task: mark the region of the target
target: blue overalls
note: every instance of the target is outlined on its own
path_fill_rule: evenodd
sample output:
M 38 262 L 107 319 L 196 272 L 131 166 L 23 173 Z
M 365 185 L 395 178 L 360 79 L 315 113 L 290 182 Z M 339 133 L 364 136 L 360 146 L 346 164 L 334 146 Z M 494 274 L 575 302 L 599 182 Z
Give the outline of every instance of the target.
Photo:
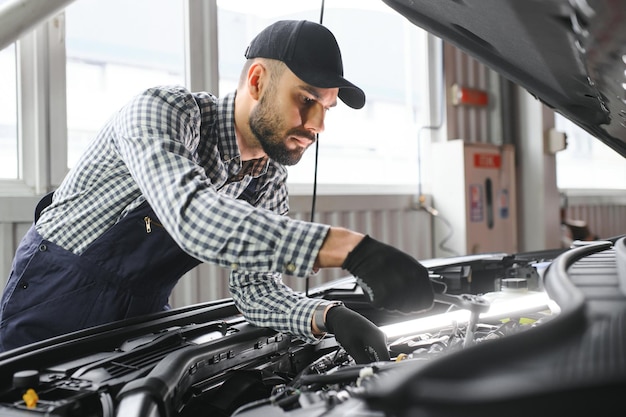
M 162 226 L 150 206 L 144 202 L 103 234 L 80 257 L 42 238 L 32 225 L 18 247 L 10 276 L 1 301 L 0 320 L 0 350 L 4 351 L 47 338 L 77 330 L 135 316 L 161 311 L 168 308 L 168 299 L 174 286 L 182 275 L 201 262 L 182 251 Z M 51 195 L 47 195 L 38 205 L 35 216 L 35 223 L 42 209 L 51 203 Z

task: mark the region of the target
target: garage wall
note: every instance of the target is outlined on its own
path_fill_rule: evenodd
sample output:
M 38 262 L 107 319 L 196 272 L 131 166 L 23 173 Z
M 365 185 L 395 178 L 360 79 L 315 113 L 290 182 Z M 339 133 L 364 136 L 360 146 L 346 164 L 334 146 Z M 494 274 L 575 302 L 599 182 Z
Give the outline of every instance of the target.
M 592 205 L 583 205 L 570 207 L 568 214 L 569 218 L 582 220 L 586 222 L 590 231 L 596 235 L 601 239 L 614 237 L 619 235 L 626 234 L 626 206 L 617 206 L 602 204 L 596 204 Z
M 9 274 L 14 253 L 19 242 L 25 234 L 33 221 L 34 209 L 39 199 L 38 197 L 30 196 L 18 196 L 12 197 L 4 196 L 0 196 L 0 283 L 3 289 Z
M 600 193 L 596 191 L 590 190 L 583 194 L 580 192 L 564 191 L 568 198 L 568 203 L 565 214 L 566 218 L 585 222 L 591 233 L 602 239 L 607 239 L 626 234 L 626 192 L 619 190 L 608 193 Z
M 361 231 L 403 250 L 420 259 L 432 258 L 432 218 L 424 211 L 413 209 L 413 196 L 406 194 L 372 196 L 362 195 L 345 196 L 341 195 L 319 196 L 316 205 L 316 221 Z M 592 231 L 603 239 L 626 233 L 626 198 L 623 193 L 611 194 L 569 195 L 568 217 L 586 221 Z M 35 198 L 2 198 L 0 204 L 0 284 L 4 285 L 8 276 L 14 252 L 18 242 L 30 226 Z M 203 264 L 184 276 L 176 287 L 171 300 L 174 307 L 228 297 L 228 271 L 213 265 Z M 292 217 L 304 220 L 310 220 L 310 197 L 304 196 L 291 197 Z M 345 276 L 345 272 L 338 268 L 323 271 L 309 280 L 309 287 L 314 287 L 328 281 Z M 285 276 L 285 282 L 298 291 L 305 291 L 306 280 Z
M 449 43 L 444 42 L 444 66 L 446 85 L 446 110 L 448 139 L 462 139 L 467 142 L 476 143 L 490 143 L 498 145 L 511 142 L 512 138 L 503 138 L 502 133 L 500 111 L 500 76 L 478 61 Z M 454 86 L 480 91 L 487 93 L 488 102 L 486 106 L 455 104 L 454 95 Z
M 413 195 L 379 195 L 375 196 L 357 195 L 346 196 L 342 195 L 318 196 L 316 203 L 316 212 L 315 221 L 336 226 L 341 226 L 366 233 L 377 239 L 397 247 L 420 259 L 431 258 L 431 218 L 426 212 L 412 209 L 413 203 Z M 174 290 L 171 300 L 172 306 L 177 307 L 207 300 L 228 297 L 228 270 L 215 265 L 203 264 L 184 276 Z M 291 212 L 289 216 L 301 220 L 311 220 L 310 210 L 311 198 L 307 196 L 290 197 Z M 347 276 L 346 272 L 338 268 L 324 270 L 309 279 L 309 289 L 337 278 Z M 295 290 L 305 292 L 307 280 L 289 276 L 283 276 L 285 283 Z
M 367 195 L 334 195 L 317 197 L 315 218 L 317 222 L 350 228 L 369 234 L 373 237 L 402 249 L 418 258 L 425 259 L 431 257 L 431 219 L 425 211 L 412 210 L 414 196 L 406 194 L 373 196 Z M 37 202 L 36 198 L 4 198 L 0 199 L 0 282 L 3 287 L 10 271 L 12 258 L 19 241 L 31 225 L 33 210 Z M 171 301 L 174 307 L 192 304 L 204 301 L 229 297 L 228 288 L 228 271 L 218 266 L 203 264 L 184 276 L 175 289 Z M 311 198 L 307 196 L 292 196 L 290 200 L 291 210 L 290 216 L 302 220 L 310 220 L 311 216 L 310 212 Z M 336 278 L 345 276 L 345 272 L 338 268 L 325 270 L 309 280 L 309 286 L 312 287 Z M 285 282 L 298 291 L 305 291 L 306 280 L 285 276 Z

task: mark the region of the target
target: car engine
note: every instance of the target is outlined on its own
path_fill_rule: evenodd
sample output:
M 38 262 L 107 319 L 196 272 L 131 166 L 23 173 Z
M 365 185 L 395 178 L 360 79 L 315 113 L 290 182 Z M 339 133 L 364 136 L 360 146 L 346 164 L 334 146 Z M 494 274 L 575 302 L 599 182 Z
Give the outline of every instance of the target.
M 435 305 L 428 311 L 409 315 L 373 309 L 351 276 L 313 290 L 309 296 L 341 301 L 376 323 L 387 336 L 391 360 L 358 365 L 329 334 L 313 345 L 269 329 L 252 326 L 242 317 L 230 299 L 209 302 L 100 326 L 36 343 L 0 355 L 0 416 L 80 416 L 93 417 L 174 416 L 404 416 L 526 416 L 577 415 L 600 412 L 604 415 L 616 415 L 611 405 L 621 398 L 626 381 L 625 289 L 626 237 L 606 241 L 582 242 L 570 249 L 519 254 L 487 254 L 425 261 L 435 290 Z
M 269 329 L 251 326 L 239 314 L 230 299 L 164 312 L 143 320 L 127 321 L 69 335 L 17 352 L 1 361 L 0 416 L 48 415 L 53 416 L 218 416 L 325 415 L 343 412 L 341 404 L 350 404 L 391 376 L 421 367 L 435 359 L 532 329 L 553 316 L 548 297 L 541 287 L 542 258 L 526 259 L 497 254 L 475 258 L 466 258 L 430 265 L 431 279 L 437 289 L 435 308 L 415 316 L 397 315 L 368 307 L 353 278 L 349 277 L 319 290 L 314 296 L 342 300 L 350 307 L 361 312 L 381 327 L 388 337 L 391 361 L 357 365 L 329 334 L 314 346 Z M 494 291 L 469 294 L 484 287 Z

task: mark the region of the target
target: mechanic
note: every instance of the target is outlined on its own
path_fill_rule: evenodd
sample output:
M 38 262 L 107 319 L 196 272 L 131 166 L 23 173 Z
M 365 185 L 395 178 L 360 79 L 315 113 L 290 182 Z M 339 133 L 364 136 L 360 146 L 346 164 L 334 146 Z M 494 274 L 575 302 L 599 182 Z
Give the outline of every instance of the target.
M 333 34 L 322 25 L 306 21 L 277 21 L 258 34 L 246 49 L 246 60 L 237 89 L 220 99 L 207 92 L 193 93 L 182 87 L 155 87 L 142 92 L 112 116 L 56 190 L 42 199 L 35 210 L 35 221 L 18 247 L 9 279 L 2 298 L 0 316 L 0 349 L 4 351 L 71 331 L 167 309 L 170 293 L 181 276 L 203 261 L 231 268 L 229 287 L 236 305 L 249 322 L 284 332 L 314 343 L 329 331 L 357 362 L 389 359 L 385 336 L 372 322 L 341 304 L 306 297 L 282 283 L 282 273 L 305 278 L 320 268 L 341 267 L 354 275 L 375 307 L 408 312 L 430 308 L 434 299 L 427 270 L 415 258 L 357 231 L 288 218 L 287 166 L 295 164 L 324 128 L 325 113 L 340 100 L 356 110 L 364 106 L 365 93 L 343 77 L 341 53 Z

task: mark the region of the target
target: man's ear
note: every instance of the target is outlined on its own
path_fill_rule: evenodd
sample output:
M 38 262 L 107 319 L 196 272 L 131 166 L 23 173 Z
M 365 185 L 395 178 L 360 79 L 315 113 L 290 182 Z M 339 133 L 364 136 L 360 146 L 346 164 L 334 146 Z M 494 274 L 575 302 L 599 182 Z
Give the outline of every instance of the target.
M 264 87 L 264 82 L 266 74 L 266 70 L 264 66 L 260 62 L 256 62 L 251 65 L 248 71 L 247 84 L 248 82 L 248 89 L 252 98 L 259 100 L 261 92 Z

